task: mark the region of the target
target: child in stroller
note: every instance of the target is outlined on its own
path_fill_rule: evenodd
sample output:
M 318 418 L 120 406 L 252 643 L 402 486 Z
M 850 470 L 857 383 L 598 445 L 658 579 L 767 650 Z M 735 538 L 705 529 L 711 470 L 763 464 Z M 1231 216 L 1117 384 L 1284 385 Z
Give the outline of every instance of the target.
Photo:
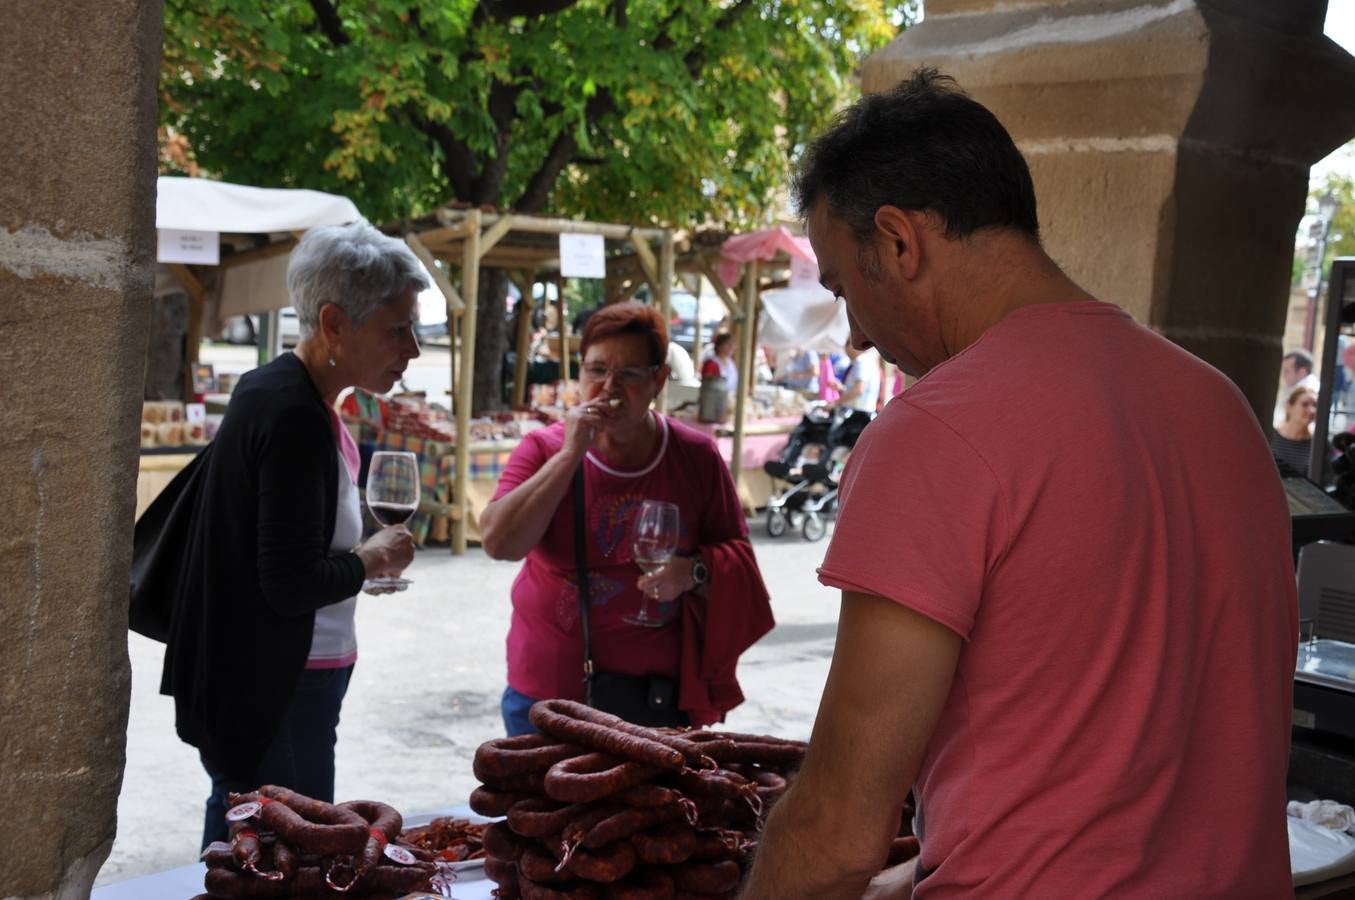
M 839 479 L 848 455 L 874 414 L 844 406 L 833 409 L 821 405 L 809 410 L 793 432 L 779 460 L 764 463 L 764 470 L 774 479 L 788 486 L 768 499 L 766 524 L 769 535 L 779 538 L 790 527 L 798 527 L 807 541 L 819 541 L 826 532 L 826 517 L 835 513 Z

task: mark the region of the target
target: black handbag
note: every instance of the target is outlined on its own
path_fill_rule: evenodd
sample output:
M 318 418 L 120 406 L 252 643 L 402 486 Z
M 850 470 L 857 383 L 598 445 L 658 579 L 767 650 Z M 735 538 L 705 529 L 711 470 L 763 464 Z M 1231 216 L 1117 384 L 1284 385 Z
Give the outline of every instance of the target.
M 573 482 L 576 567 L 584 650 L 584 676 L 587 705 L 617 716 L 631 723 L 651 727 L 685 727 L 691 724 L 688 716 L 678 708 L 678 685 L 675 679 L 660 675 L 637 676 L 595 670 L 591 650 L 584 494 L 584 471 L 582 462 L 575 473 Z
M 162 643 L 168 641 L 174 604 L 201 487 L 201 477 L 214 445 L 209 444 L 182 470 L 169 483 L 143 513 L 134 526 L 134 546 L 130 573 L 129 626 L 131 630 Z

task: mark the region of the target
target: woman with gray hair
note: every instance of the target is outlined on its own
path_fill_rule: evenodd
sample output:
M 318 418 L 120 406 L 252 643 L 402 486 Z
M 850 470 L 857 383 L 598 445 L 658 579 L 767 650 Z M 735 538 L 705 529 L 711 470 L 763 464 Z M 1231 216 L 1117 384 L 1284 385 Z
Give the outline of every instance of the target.
M 161 690 L 175 698 L 177 734 L 197 749 L 212 783 L 202 844 L 226 838 L 227 795 L 271 782 L 332 802 L 334 789 L 334 750 L 340 709 L 357 655 L 354 622 L 355 599 L 367 577 L 398 574 L 413 560 L 413 540 L 403 526 L 386 527 L 362 543 L 357 447 L 333 408 L 339 392 L 353 385 L 381 394 L 391 389 L 420 350 L 415 336 L 416 296 L 429 282 L 410 249 L 365 223 L 308 230 L 293 252 L 288 270 L 288 290 L 301 322 L 302 338 L 295 350 L 241 377 L 214 442 L 204 453 L 183 493 L 194 506 L 172 609 Z

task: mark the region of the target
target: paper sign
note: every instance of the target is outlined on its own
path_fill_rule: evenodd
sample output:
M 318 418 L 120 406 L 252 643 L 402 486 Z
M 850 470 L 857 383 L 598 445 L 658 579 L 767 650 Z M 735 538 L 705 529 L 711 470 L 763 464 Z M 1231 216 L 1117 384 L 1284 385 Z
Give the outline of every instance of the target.
M 565 277 L 602 279 L 606 277 L 605 260 L 605 243 L 602 235 L 576 234 L 563 233 L 559 235 L 560 265 L 560 274 Z
M 206 423 L 206 406 L 202 403 L 189 403 L 185 405 L 185 421 L 191 424 Z
M 219 233 L 212 231 L 199 231 L 168 229 L 158 229 L 158 261 L 164 263 L 181 263 L 211 265 L 219 265 Z

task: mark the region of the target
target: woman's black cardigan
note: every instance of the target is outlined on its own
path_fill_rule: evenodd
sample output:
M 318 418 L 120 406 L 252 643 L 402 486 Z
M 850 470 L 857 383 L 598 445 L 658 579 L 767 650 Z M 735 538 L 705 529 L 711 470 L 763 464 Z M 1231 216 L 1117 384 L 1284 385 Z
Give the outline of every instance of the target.
M 184 547 L 185 554 L 166 647 L 161 692 L 175 698 L 177 732 L 184 741 L 197 747 L 212 767 L 232 778 L 249 780 L 276 733 L 310 651 L 315 610 L 357 594 L 364 579 L 364 567 L 354 552 L 330 555 L 338 498 L 338 457 L 330 413 L 301 361 L 290 352 L 240 378 L 198 480 L 195 510 Z

